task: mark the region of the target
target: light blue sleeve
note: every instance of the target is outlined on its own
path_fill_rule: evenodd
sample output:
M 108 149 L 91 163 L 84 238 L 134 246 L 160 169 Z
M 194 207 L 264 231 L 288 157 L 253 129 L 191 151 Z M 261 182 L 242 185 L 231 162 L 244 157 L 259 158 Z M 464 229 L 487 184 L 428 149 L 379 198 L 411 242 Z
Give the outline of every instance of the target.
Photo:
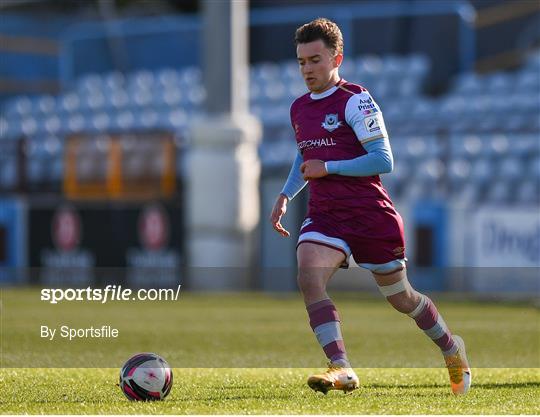
M 326 168 L 329 174 L 336 174 L 346 176 L 371 176 L 391 172 L 393 168 L 393 158 L 390 145 L 388 138 L 380 138 L 363 143 L 363 146 L 368 153 L 359 157 L 350 160 L 332 161 L 325 162 Z
M 281 192 L 283 194 L 287 196 L 291 200 L 302 190 L 307 183 L 303 178 L 303 176 L 300 170 L 300 167 L 303 162 L 303 156 L 298 152 L 290 171 L 286 182 Z

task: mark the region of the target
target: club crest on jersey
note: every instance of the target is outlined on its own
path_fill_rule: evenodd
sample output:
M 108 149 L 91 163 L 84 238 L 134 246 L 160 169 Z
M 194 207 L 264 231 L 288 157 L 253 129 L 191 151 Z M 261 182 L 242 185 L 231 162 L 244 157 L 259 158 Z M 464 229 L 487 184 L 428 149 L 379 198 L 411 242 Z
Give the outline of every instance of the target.
M 325 121 L 320 125 L 328 131 L 331 132 L 338 128 L 343 123 L 340 121 L 338 121 L 338 114 L 327 114 L 325 117 Z

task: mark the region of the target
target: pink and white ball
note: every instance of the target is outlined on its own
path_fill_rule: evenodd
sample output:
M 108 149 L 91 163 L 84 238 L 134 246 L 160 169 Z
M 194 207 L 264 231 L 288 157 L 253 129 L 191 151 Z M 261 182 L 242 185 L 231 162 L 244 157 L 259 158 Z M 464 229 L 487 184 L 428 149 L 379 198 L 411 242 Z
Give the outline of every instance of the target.
M 120 372 L 120 387 L 127 398 L 131 400 L 140 401 L 154 401 L 164 399 L 170 392 L 173 382 L 173 374 L 169 365 L 163 358 L 156 354 L 152 353 L 139 353 L 127 360 Z

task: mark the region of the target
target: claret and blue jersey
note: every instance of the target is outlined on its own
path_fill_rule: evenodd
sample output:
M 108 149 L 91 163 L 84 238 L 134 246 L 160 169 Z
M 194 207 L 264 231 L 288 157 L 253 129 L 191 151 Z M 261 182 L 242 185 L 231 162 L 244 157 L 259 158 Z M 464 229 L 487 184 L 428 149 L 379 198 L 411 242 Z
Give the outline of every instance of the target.
M 402 220 L 381 182 L 379 174 L 392 171 L 393 161 L 388 136 L 381 110 L 367 90 L 361 86 L 341 80 L 337 85 L 320 94 L 308 93 L 295 100 L 291 107 L 291 122 L 295 132 L 298 154 L 283 192 L 291 198 L 305 185 L 299 167 L 302 161 L 315 159 L 324 161 L 329 175 L 309 181 L 309 209 L 300 233 L 299 243 L 310 242 L 333 247 L 343 252 L 347 259 L 352 253 L 356 262 L 373 270 L 373 266 L 382 265 L 395 268 L 395 262 L 405 262 Z
M 378 140 L 379 144 L 387 147 L 387 153 L 390 157 L 385 159 L 391 164 L 391 153 L 383 117 L 379 107 L 365 88 L 342 80 L 339 84 L 320 94 L 309 93 L 295 100 L 291 107 L 291 122 L 294 128 L 298 150 L 303 160 L 317 159 L 327 162 L 327 170 L 331 175 L 310 182 L 310 198 L 311 202 L 338 199 L 343 200 L 363 198 L 389 200 L 377 174 L 391 170 L 385 163 L 384 158 L 376 158 L 366 167 L 365 158 L 350 164 L 368 171 L 350 175 L 339 172 L 342 164 L 368 154 L 369 143 Z

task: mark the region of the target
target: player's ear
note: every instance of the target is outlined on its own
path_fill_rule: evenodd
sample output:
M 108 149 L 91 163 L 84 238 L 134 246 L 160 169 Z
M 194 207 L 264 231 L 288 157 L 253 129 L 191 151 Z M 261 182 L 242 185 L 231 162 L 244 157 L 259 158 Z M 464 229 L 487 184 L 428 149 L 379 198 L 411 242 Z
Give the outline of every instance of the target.
M 335 66 L 336 68 L 340 66 L 342 64 L 343 60 L 343 54 L 339 53 L 335 56 Z

